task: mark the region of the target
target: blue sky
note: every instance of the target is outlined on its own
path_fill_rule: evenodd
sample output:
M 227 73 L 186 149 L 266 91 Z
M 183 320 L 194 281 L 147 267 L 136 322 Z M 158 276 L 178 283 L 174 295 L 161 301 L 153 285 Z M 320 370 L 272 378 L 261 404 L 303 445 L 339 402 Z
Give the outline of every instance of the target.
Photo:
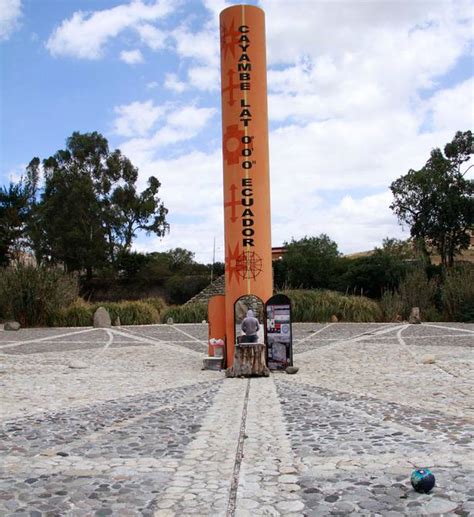
M 273 246 L 294 238 L 326 232 L 346 254 L 379 246 L 385 236 L 407 238 L 390 210 L 389 183 L 412 168 L 422 167 L 431 149 L 449 142 L 457 130 L 473 129 L 473 3 L 469 1 L 372 1 L 265 0 L 250 2 L 266 10 L 270 133 L 270 160 Z M 198 261 L 211 261 L 214 236 L 218 259 L 223 259 L 222 169 L 221 165 L 218 14 L 231 3 L 219 0 L 0 0 L 1 116 L 0 157 L 0 185 L 18 178 L 33 155 L 45 158 L 64 146 L 65 140 L 73 131 L 99 131 L 107 137 L 112 148 L 119 147 L 139 167 L 141 186 L 152 173 L 162 181 L 161 196 L 169 210 L 170 234 L 161 239 L 140 235 L 135 245 L 140 251 L 160 251 L 179 246 L 193 250 Z

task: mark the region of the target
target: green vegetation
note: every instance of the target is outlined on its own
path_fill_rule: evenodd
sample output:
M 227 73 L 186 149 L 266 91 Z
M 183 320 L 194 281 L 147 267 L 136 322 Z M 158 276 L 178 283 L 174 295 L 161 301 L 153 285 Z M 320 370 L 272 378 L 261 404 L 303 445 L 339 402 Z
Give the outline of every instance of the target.
M 200 323 L 208 318 L 207 309 L 207 304 L 203 303 L 195 303 L 186 305 L 170 307 L 163 312 L 161 319 L 163 323 L 167 322 L 169 318 L 172 318 L 174 323 Z
M 469 238 L 466 231 L 474 225 L 474 182 L 464 177 L 467 169 L 461 170 L 474 151 L 474 139 L 471 131 L 462 132 L 458 131 L 451 143 L 445 144 L 444 153 L 438 148 L 432 150 L 430 158 L 420 170 L 412 170 L 392 183 L 390 187 L 394 197 L 391 207 L 397 216 L 400 222 L 410 227 L 411 236 L 425 245 L 425 252 L 429 253 L 426 246 L 429 242 L 439 253 L 443 265 L 449 268 L 453 266 L 455 255 L 468 248 Z
M 368 298 L 361 296 L 348 296 L 334 291 L 318 290 L 288 290 L 283 292 L 289 297 L 292 303 L 293 321 L 298 322 L 320 322 L 331 321 L 332 316 L 336 316 L 339 321 L 352 322 L 371 322 L 380 321 L 382 316 L 381 310 L 377 302 Z
M 78 288 L 77 279 L 71 275 L 66 274 L 60 270 L 41 267 L 25 266 L 20 264 L 15 267 L 2 269 L 0 277 L 0 319 L 12 319 L 18 321 L 23 326 L 42 326 L 51 324 L 55 314 L 63 307 L 68 306 L 78 295 Z
M 121 325 L 138 325 L 155 324 L 160 322 L 160 313 L 155 306 L 156 300 L 151 303 L 143 301 L 132 301 L 108 302 L 91 304 L 86 302 L 80 298 L 66 308 L 56 312 L 52 322 L 54 326 L 91 326 L 93 322 L 93 315 L 97 308 L 101 306 L 107 308 L 113 324 L 119 317 Z

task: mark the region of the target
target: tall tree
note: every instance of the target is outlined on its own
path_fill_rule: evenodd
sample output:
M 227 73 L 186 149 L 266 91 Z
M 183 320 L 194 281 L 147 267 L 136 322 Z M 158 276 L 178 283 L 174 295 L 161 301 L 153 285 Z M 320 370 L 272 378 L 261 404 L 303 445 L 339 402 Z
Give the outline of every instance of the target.
M 28 188 L 22 178 L 17 184 L 12 182 L 7 186 L 0 187 L 0 266 L 8 265 L 13 258 L 20 245 L 21 240 L 25 234 L 26 224 L 29 212 L 29 193 Z
M 453 265 L 455 255 L 468 247 L 470 239 L 466 231 L 474 226 L 474 181 L 464 178 L 468 168 L 463 171 L 463 167 L 473 152 L 473 136 L 471 131 L 465 132 L 457 132 L 453 140 L 445 146 L 444 153 L 438 148 L 432 150 L 430 158 L 421 170 L 412 170 L 392 183 L 390 188 L 395 199 L 390 206 L 397 216 L 400 222 L 409 226 L 412 237 L 434 247 L 440 255 L 443 265 L 449 267 Z
M 322 234 L 317 237 L 305 237 L 299 240 L 293 240 L 289 243 L 285 243 L 287 250 L 277 270 L 275 270 L 275 281 L 277 284 L 290 286 L 294 288 L 327 288 L 332 287 L 334 273 L 338 264 L 339 253 L 337 243 L 333 241 L 325 234 Z
M 67 139 L 66 147 L 43 161 L 45 184 L 37 212 L 42 223 L 43 233 L 41 252 L 53 261 L 64 263 L 68 270 L 86 270 L 89 278 L 94 268 L 109 263 L 115 264 L 120 254 L 129 251 L 137 231 L 142 230 L 162 237 L 168 230 L 166 219 L 167 210 L 158 196 L 160 182 L 153 176 L 148 179 L 148 187 L 141 193 L 137 191 L 138 169 L 118 150 L 110 151 L 106 138 L 96 132 L 83 134 L 76 132 Z

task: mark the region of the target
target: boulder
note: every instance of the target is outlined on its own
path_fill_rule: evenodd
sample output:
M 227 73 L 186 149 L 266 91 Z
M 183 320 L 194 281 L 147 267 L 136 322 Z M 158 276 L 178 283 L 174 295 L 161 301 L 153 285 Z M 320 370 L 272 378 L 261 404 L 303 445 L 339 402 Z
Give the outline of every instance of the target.
M 117 327 L 121 326 L 121 321 L 119 316 L 118 315 L 114 322 L 114 326 L 119 326 Z
M 412 307 L 409 318 L 408 322 L 411 324 L 420 324 L 421 322 L 420 311 L 419 307 Z
M 336 315 L 332 315 L 331 318 L 331 322 L 335 323 L 339 321 Z
M 7 331 L 18 331 L 21 327 L 20 323 L 19 323 L 15 321 L 8 321 L 10 322 L 5 322 L 4 326 L 4 330 Z
M 286 371 L 287 374 L 295 374 L 299 371 L 299 367 L 292 366 L 288 366 L 285 371 Z
M 169 325 L 173 325 L 174 323 L 174 321 L 172 317 L 169 317 L 167 320 L 167 324 Z
M 108 311 L 104 307 L 100 307 L 95 311 L 93 319 L 93 326 L 96 328 L 107 328 L 111 327 L 111 319 Z

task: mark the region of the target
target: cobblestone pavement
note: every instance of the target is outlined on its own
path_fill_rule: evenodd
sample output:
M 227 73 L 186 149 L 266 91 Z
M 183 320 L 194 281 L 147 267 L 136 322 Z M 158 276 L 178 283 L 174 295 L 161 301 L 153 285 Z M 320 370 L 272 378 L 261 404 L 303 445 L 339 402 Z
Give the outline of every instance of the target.
M 59 516 L 139 515 L 163 517 L 192 515 L 249 517 L 256 515 L 284 516 L 363 515 L 474 515 L 474 416 L 473 397 L 474 325 L 462 324 L 294 324 L 294 363 L 301 368 L 296 376 L 276 372 L 269 378 L 225 379 L 222 372 L 200 370 L 206 349 L 207 325 L 164 325 L 102 329 L 37 329 L 0 333 L 0 515 Z M 436 485 L 430 494 L 418 494 L 410 487 L 409 476 L 415 467 L 429 467 L 436 476 Z

